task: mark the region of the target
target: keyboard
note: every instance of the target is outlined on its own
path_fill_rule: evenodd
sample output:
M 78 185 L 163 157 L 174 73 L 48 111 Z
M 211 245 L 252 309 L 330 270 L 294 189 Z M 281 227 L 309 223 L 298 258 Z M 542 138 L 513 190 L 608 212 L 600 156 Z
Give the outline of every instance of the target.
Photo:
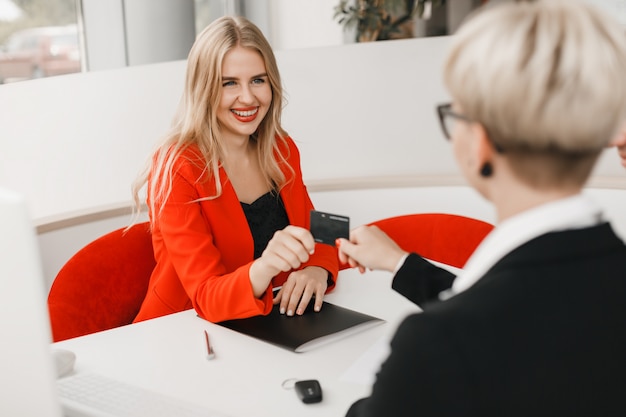
M 79 373 L 56 380 L 65 417 L 206 417 L 227 417 L 225 414 L 196 405 L 136 386 L 128 384 L 94 373 Z

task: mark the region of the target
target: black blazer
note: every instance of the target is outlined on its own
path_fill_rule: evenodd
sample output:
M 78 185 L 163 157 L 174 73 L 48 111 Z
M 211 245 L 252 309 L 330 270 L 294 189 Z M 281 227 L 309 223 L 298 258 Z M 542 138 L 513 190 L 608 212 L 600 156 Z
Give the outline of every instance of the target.
M 626 247 L 607 223 L 599 226 L 573 231 L 549 233 L 526 243 L 501 259 L 473 287 L 445 301 L 424 304 L 422 313 L 410 315 L 401 324 L 391 343 L 391 353 L 379 372 L 370 397 L 357 401 L 348 412 L 348 416 L 436 416 L 525 417 L 548 416 L 626 416 Z M 423 303 L 451 284 L 453 275 L 434 267 L 413 253 L 394 278 L 393 288 L 417 303 Z

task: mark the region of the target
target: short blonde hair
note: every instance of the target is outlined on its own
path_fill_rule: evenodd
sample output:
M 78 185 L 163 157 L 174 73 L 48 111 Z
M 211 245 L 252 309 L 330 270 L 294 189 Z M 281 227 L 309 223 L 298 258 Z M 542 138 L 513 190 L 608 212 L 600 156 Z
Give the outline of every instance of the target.
M 575 0 L 539 0 L 534 2 L 503 3 L 481 9 L 469 18 L 454 36 L 444 69 L 445 82 L 453 98 L 467 116 L 483 125 L 492 141 L 506 152 L 526 154 L 539 153 L 550 154 L 576 162 L 593 157 L 589 171 L 597 156 L 609 142 L 626 116 L 626 34 L 618 22 L 592 6 Z
M 139 191 L 147 182 L 149 207 L 154 219 L 169 196 L 175 161 L 190 145 L 196 145 L 204 157 L 208 175 L 198 181 L 210 179 L 215 182 L 217 193 L 212 199 L 221 195 L 219 168 L 223 155 L 220 127 L 216 116 L 221 96 L 222 84 L 222 64 L 227 53 L 238 46 L 256 51 L 263 59 L 272 94 L 272 100 L 267 114 L 252 137 L 258 148 L 259 160 L 266 182 L 271 189 L 278 190 L 288 181 L 279 166 L 288 157 L 279 152 L 279 142 L 283 142 L 288 133 L 281 127 L 281 116 L 284 100 L 281 80 L 275 56 L 269 43 L 257 26 L 245 18 L 237 16 L 225 16 L 214 21 L 199 34 L 188 55 L 185 83 L 182 96 L 170 130 L 143 171 L 133 184 L 132 189 L 136 210 L 140 209 Z

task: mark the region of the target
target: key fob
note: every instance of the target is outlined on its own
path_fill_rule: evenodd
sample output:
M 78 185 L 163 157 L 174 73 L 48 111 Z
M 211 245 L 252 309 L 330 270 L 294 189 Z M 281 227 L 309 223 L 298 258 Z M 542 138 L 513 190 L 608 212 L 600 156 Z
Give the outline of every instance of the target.
M 303 403 L 309 404 L 312 403 L 317 403 L 322 401 L 322 390 L 320 385 L 317 380 L 304 380 L 300 381 L 297 381 L 294 386 L 297 395 Z

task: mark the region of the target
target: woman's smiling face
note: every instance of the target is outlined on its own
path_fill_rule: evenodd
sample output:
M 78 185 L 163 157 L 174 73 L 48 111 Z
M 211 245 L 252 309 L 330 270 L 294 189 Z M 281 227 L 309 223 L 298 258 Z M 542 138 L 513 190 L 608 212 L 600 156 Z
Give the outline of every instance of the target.
M 219 123 L 221 132 L 225 139 L 234 138 L 247 138 L 256 131 L 267 113 L 272 101 L 272 92 L 262 56 L 255 50 L 237 46 L 225 55 L 222 66 L 221 98 L 217 112 L 217 119 Z

